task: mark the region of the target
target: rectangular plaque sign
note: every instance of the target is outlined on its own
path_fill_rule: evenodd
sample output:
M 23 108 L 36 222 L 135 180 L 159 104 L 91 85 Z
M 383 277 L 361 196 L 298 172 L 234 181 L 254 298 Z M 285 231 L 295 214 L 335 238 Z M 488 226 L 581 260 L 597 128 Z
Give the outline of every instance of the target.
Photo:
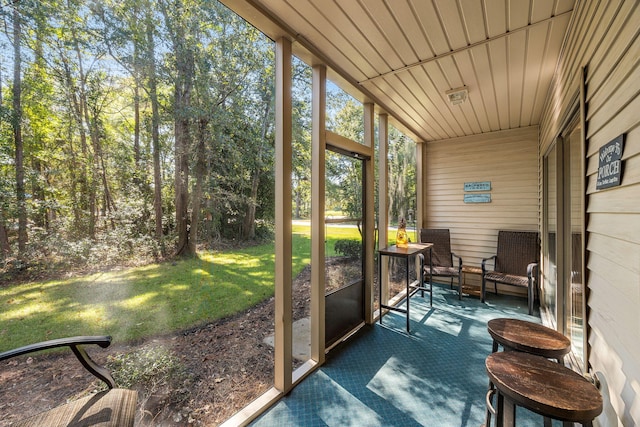
M 602 147 L 599 149 L 599 160 L 598 173 L 596 185 L 597 190 L 608 188 L 620 185 L 622 176 L 622 159 L 624 144 L 624 133 Z
M 476 194 L 464 194 L 464 203 L 490 203 L 491 201 L 491 194 L 489 193 L 478 193 Z
M 487 181 L 483 182 L 465 182 L 464 185 L 464 191 L 468 192 L 479 191 L 490 191 L 491 189 L 491 183 L 490 181 Z

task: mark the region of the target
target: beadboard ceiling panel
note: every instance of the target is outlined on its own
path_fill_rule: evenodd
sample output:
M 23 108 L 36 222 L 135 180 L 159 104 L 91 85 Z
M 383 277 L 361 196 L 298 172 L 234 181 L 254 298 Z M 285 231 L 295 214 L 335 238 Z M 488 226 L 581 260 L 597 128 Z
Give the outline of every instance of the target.
M 294 42 L 294 52 L 308 62 L 326 62 L 340 78 L 338 84 L 347 84 L 349 93 L 361 91 L 359 99 L 375 102 L 379 110 L 389 113 L 399 126 L 417 140 L 430 141 L 523 127 L 539 124 L 542 110 L 570 20 L 575 0 L 221 0 L 271 38 L 288 37 Z M 446 92 L 464 86 L 469 92 L 467 101 L 457 105 L 450 105 Z

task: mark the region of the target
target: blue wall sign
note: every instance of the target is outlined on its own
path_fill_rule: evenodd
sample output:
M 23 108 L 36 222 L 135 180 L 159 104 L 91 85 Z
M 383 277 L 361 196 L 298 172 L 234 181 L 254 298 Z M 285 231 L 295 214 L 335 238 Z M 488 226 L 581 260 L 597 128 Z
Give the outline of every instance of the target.
M 491 201 L 491 194 L 489 193 L 479 193 L 475 194 L 465 194 L 464 197 L 464 203 L 490 203 Z
M 464 191 L 466 192 L 483 191 L 491 191 L 491 182 L 489 181 L 485 181 L 483 182 L 465 182 L 464 185 Z
M 620 185 L 622 176 L 622 159 L 624 144 L 624 134 L 617 137 L 599 149 L 599 163 L 597 180 L 596 185 L 597 190 L 603 189 Z

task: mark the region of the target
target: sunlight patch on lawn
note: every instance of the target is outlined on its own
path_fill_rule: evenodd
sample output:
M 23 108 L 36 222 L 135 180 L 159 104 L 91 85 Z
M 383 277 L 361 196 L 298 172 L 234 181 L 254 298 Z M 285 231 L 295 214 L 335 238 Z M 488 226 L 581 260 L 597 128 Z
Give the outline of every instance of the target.
M 107 321 L 107 315 L 105 307 L 98 305 L 89 305 L 91 306 L 86 306 L 82 309 L 74 311 L 72 315 L 74 319 L 63 319 L 69 321 L 75 321 L 79 320 L 85 322 L 90 325 L 99 326 L 103 326 Z M 64 316 L 64 312 L 60 314 Z
M 194 275 L 206 276 L 208 277 L 213 275 L 209 272 L 202 269 L 194 269 L 193 272 Z
M 149 304 L 152 299 L 158 296 L 158 292 L 146 292 L 148 293 L 136 295 L 120 302 L 116 305 L 123 308 L 132 309 L 145 309 L 146 304 Z
M 31 303 L 27 305 L 21 305 L 12 310 L 4 310 L 0 315 L 0 319 L 5 320 L 21 320 L 30 316 L 55 311 L 53 304 L 42 302 L 40 303 Z

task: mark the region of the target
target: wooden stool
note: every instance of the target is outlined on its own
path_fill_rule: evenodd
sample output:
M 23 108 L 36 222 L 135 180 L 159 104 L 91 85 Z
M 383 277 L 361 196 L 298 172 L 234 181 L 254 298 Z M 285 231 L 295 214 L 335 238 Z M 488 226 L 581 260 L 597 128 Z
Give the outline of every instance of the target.
M 571 347 L 571 343 L 569 339 L 561 333 L 537 323 L 515 319 L 503 318 L 499 318 L 490 320 L 487 325 L 488 332 L 493 337 L 493 352 L 498 351 L 498 345 L 502 345 L 505 350 L 520 351 L 556 360 L 560 363 L 564 363 L 564 356 L 569 353 Z
M 539 356 L 520 352 L 497 352 L 489 355 L 486 360 L 486 369 L 490 380 L 495 386 L 498 394 L 496 415 L 498 427 L 515 425 L 515 405 L 519 405 L 545 417 L 545 426 L 551 426 L 551 418 L 563 421 L 563 425 L 571 426 L 576 422 L 584 426 L 591 427 L 593 419 L 602 412 L 603 404 L 602 398 L 596 387 L 583 377 L 570 369 Z
M 498 350 L 498 346 L 502 345 L 505 351 L 518 351 L 532 354 L 555 360 L 560 364 L 564 364 L 564 356 L 569 353 L 571 346 L 570 340 L 562 334 L 552 329 L 536 323 L 516 319 L 504 318 L 498 318 L 488 321 L 487 328 L 489 333 L 493 339 L 493 346 L 492 350 L 494 353 Z M 490 427 L 491 421 L 491 411 L 489 410 L 491 398 L 495 388 L 490 380 L 487 398 L 486 427 Z

